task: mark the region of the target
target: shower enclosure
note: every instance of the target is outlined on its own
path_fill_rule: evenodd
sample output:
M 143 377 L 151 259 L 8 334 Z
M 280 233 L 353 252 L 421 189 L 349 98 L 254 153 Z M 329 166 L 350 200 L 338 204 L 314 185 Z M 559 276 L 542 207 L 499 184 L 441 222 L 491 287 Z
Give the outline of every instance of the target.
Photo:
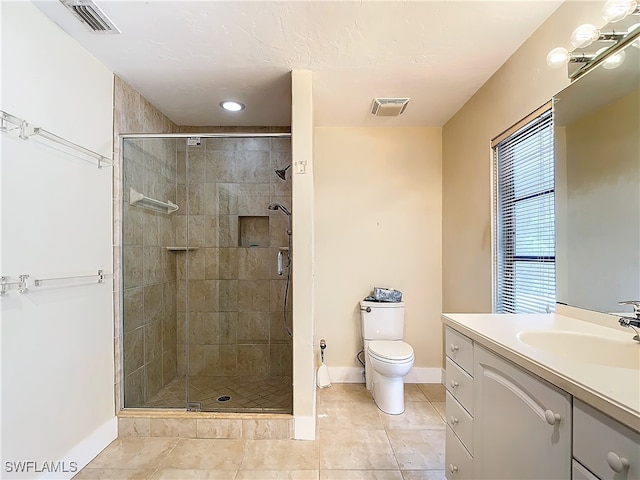
M 218 134 L 172 135 L 124 135 L 122 147 L 123 177 L 122 274 L 124 407 L 156 407 L 211 411 L 292 413 L 292 340 L 290 244 L 291 177 L 285 174 L 291 162 L 290 134 L 222 135 Z

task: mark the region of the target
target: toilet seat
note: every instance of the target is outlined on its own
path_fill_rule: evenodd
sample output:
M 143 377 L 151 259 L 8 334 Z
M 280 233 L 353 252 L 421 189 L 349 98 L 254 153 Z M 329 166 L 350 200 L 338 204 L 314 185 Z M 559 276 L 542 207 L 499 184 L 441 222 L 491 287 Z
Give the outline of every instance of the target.
M 369 342 L 368 353 L 373 358 L 386 363 L 406 363 L 414 360 L 414 353 L 412 347 L 408 343 L 398 340 L 380 340 Z

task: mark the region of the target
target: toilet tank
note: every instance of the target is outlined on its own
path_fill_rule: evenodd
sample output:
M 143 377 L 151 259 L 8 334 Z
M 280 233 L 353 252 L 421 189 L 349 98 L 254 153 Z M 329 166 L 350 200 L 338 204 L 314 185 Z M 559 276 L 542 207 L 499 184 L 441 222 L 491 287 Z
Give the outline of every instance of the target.
M 404 316 L 405 306 L 403 302 L 380 302 L 360 301 L 362 334 L 364 340 L 403 340 Z

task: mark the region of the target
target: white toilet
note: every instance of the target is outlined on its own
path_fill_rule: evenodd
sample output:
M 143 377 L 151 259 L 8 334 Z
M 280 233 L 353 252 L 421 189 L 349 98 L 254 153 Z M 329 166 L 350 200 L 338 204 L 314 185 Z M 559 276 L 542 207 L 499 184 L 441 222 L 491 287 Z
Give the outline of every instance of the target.
M 403 302 L 392 303 L 361 301 L 360 305 L 365 357 L 365 370 L 366 388 L 371 391 L 374 400 L 379 409 L 388 414 L 401 414 L 404 410 L 404 376 L 409 373 L 414 363 L 414 353 L 412 347 L 402 340 L 403 336 L 405 307 Z

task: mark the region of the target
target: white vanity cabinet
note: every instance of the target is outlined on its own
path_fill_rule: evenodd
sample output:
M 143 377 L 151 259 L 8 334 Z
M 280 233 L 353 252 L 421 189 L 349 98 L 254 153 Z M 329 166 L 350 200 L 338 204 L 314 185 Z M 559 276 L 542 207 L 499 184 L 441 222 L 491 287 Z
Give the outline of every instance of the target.
M 585 478 L 606 480 L 610 479 L 621 480 L 635 480 L 640 479 L 640 434 L 619 423 L 595 409 L 576 399 L 574 403 L 573 418 L 573 432 L 574 480 Z
M 579 361 L 526 346 L 520 336 L 521 332 L 532 330 L 564 332 L 615 338 L 618 342 L 619 335 L 603 326 L 555 314 L 525 315 L 469 314 L 447 314 L 443 316 L 446 332 L 446 413 L 447 417 L 446 458 L 446 479 L 469 478 L 480 480 L 516 479 L 537 480 L 640 480 L 640 419 L 637 414 L 640 409 L 640 377 L 634 368 L 595 367 L 585 361 Z
M 571 479 L 571 443 L 572 425 L 571 396 L 479 345 L 447 325 L 445 332 L 447 357 L 445 374 L 447 435 L 446 440 L 446 476 L 448 480 L 461 479 L 495 480 L 500 479 Z
M 470 339 L 447 326 L 445 332 L 447 357 L 445 374 L 446 398 L 446 420 L 447 424 L 446 441 L 446 476 L 448 480 L 473 478 L 473 415 L 473 343 Z
M 571 479 L 571 462 L 572 408 L 570 395 L 545 381 L 529 373 L 512 363 L 476 344 L 474 348 L 474 479 Z

